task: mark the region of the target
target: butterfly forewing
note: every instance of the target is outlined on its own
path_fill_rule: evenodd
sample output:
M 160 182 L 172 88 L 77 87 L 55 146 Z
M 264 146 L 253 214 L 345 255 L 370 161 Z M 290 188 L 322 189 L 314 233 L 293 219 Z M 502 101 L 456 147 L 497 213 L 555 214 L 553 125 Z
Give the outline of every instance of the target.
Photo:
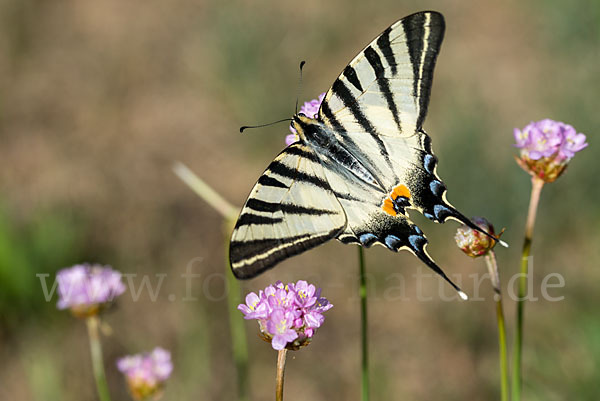
M 258 180 L 241 212 L 234 230 L 230 246 L 230 260 L 234 274 L 239 278 L 253 277 L 284 259 L 319 245 L 335 237 L 346 227 L 346 217 L 343 209 L 325 178 L 323 168 L 314 152 L 305 145 L 296 142 L 284 150 L 271 164 Z
M 434 12 L 421 12 L 407 17 L 392 25 L 355 57 L 336 80 L 326 95 L 319 113 L 320 119 L 347 132 L 366 132 L 371 135 L 385 136 L 412 135 L 421 126 L 426 114 L 435 64 L 444 34 L 445 24 L 441 14 Z
M 334 131 L 340 143 L 352 153 L 364 155 L 361 159 L 369 170 L 375 174 L 388 191 L 399 185 L 405 185 L 411 193 L 411 203 L 406 209 L 416 209 L 434 221 L 443 222 L 449 217 L 464 222 L 469 221 L 445 200 L 445 186 L 436 173 L 437 161 L 431 149 L 430 139 L 421 127 L 426 115 L 436 60 L 442 43 L 445 27 L 443 16 L 435 12 L 420 12 L 407 17 L 393 24 L 356 56 L 338 77 L 326 95 L 319 111 L 319 119 Z

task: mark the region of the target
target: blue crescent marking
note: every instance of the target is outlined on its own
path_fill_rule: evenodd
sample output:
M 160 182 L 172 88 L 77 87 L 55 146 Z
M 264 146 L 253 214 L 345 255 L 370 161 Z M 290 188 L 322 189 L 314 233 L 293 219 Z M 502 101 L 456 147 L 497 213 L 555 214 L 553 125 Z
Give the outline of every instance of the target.
M 376 235 L 375 235 L 371 233 L 366 233 L 359 236 L 359 241 L 364 245 L 368 245 L 375 241 L 377 239 Z
M 429 154 L 426 154 L 424 158 L 424 161 L 423 165 L 425 169 L 428 173 L 433 174 L 434 172 L 435 161 L 435 157 Z
M 401 243 L 401 239 L 396 236 L 392 235 L 388 235 L 385 239 L 385 243 L 388 248 L 395 250 L 397 250 L 398 246 L 397 248 L 396 244 Z
M 423 237 L 419 235 L 412 235 L 408 237 L 409 243 L 410 243 L 414 250 L 422 251 L 422 248 L 423 242 L 424 240 L 426 244 L 426 239 Z
M 438 180 L 434 180 L 430 182 L 429 186 L 432 193 L 437 196 L 441 196 L 441 195 L 445 189 L 443 184 L 439 181 Z
M 434 213 L 437 219 L 439 220 L 440 218 L 440 213 L 444 212 L 448 213 L 452 212 L 446 206 L 440 205 L 435 205 L 434 208 Z

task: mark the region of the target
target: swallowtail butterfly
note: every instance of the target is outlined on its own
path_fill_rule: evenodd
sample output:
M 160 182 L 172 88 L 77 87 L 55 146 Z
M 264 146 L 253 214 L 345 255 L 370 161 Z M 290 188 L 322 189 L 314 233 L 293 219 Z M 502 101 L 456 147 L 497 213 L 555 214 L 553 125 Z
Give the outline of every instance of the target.
M 234 275 L 240 279 L 253 277 L 285 259 L 336 238 L 346 244 L 353 243 L 368 247 L 378 243 L 393 251 L 407 249 L 458 289 L 425 251 L 427 240 L 422 231 L 408 218 L 407 209 L 413 209 L 439 224 L 451 218 L 484 233 L 446 200 L 446 187 L 436 172 L 437 160 L 433 153 L 430 139 L 422 127 L 428 107 L 434 68 L 444 34 L 445 25 L 443 16 L 436 12 L 420 12 L 399 20 L 388 28 L 354 58 L 335 81 L 322 102 L 317 116 L 313 119 L 301 114 L 293 116 L 292 123 L 300 139 L 283 150 L 268 167 L 253 188 L 235 225 L 230 245 L 230 261 Z

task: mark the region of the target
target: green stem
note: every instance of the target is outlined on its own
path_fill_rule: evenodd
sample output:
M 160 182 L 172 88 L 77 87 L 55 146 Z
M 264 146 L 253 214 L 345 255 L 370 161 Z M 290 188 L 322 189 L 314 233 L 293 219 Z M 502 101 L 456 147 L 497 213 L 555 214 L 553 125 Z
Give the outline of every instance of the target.
M 278 352 L 277 366 L 276 379 L 276 401 L 283 401 L 283 397 L 284 377 L 287 349 L 284 348 Z
M 362 357 L 361 366 L 361 401 L 369 401 L 369 379 L 368 356 L 368 347 L 367 330 L 368 326 L 367 313 L 367 293 L 365 267 L 363 248 L 359 246 L 358 250 L 359 258 L 359 292 L 361 307 L 361 359 Z
M 521 371 L 524 315 L 525 295 L 527 289 L 528 271 L 528 266 L 532 240 L 537 210 L 541 191 L 544 184 L 544 181 L 536 177 L 532 177 L 532 187 L 529 206 L 527 219 L 525 229 L 525 235 L 522 253 L 517 304 L 517 316 L 515 340 L 513 352 L 512 401 L 520 401 L 522 388 L 522 375 Z
M 98 394 L 100 401 L 109 401 L 111 400 L 105 375 L 101 345 L 99 335 L 99 320 L 97 316 L 91 316 L 86 319 L 87 326 L 90 343 L 90 347 L 93 370 Z
M 501 288 L 497 264 L 495 254 L 492 250 L 487 253 L 485 258 L 489 273 L 491 277 L 493 287 L 495 292 L 494 299 L 496 303 L 496 311 L 497 319 L 500 362 L 501 390 L 501 401 L 509 401 L 508 367 L 507 356 L 506 335 L 505 322 L 502 301 Z
M 241 300 L 241 289 L 239 283 L 232 274 L 229 268 L 229 257 L 227 257 L 224 264 L 228 290 L 227 294 L 228 312 L 233 357 L 237 375 L 238 393 L 238 400 L 243 401 L 248 400 L 248 354 L 244 324 L 237 314 L 237 307 Z M 225 248 L 228 249 L 229 236 L 235 223 L 238 213 L 238 209 L 231 204 L 187 167 L 180 162 L 176 162 L 173 166 L 174 173 L 200 197 L 216 210 L 225 220 L 224 230 L 225 242 Z

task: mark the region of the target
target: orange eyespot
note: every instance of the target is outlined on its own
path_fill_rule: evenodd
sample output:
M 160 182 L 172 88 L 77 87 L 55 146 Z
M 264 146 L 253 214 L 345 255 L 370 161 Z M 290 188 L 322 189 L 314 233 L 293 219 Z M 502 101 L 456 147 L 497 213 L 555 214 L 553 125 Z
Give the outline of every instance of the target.
M 410 191 L 405 185 L 399 185 L 394 188 L 391 195 L 392 199 L 396 199 L 398 197 L 405 197 L 410 199 L 411 196 Z
M 386 213 L 392 216 L 396 216 L 397 214 L 396 210 L 394 209 L 394 205 L 392 200 L 390 198 L 386 198 L 383 203 L 382 208 Z
M 408 199 L 411 197 L 410 190 L 404 185 L 397 185 L 392 191 L 389 197 L 385 198 L 381 207 L 388 214 L 392 216 L 396 216 L 397 214 L 394 201 L 395 201 L 400 197 L 404 197 Z

